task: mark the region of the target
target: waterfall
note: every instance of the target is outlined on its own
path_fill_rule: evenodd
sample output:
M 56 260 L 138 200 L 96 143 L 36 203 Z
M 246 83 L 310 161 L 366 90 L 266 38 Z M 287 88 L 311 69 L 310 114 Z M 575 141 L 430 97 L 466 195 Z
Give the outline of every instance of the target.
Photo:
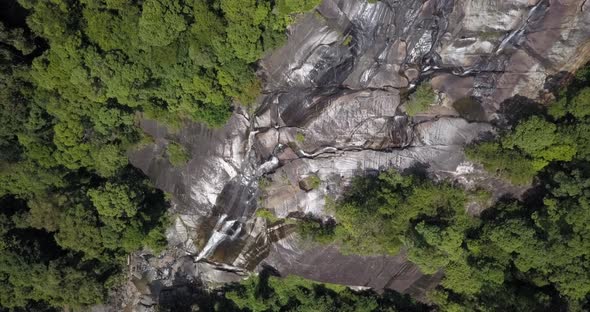
M 510 42 L 513 38 L 522 36 L 530 22 L 535 16 L 537 12 L 541 7 L 546 5 L 545 0 L 541 0 L 529 11 L 527 16 L 520 27 L 514 30 L 501 42 L 497 48 L 495 53 L 498 54 L 504 50 L 504 49 Z
M 239 222 L 237 229 L 233 229 L 235 224 L 239 221 L 235 220 L 226 220 L 228 215 L 224 214 L 219 218 L 213 230 L 212 234 L 207 243 L 195 260 L 197 262 L 200 260 L 211 256 L 218 246 L 224 241 L 228 239 L 232 240 L 236 238 L 239 234 L 242 226 Z

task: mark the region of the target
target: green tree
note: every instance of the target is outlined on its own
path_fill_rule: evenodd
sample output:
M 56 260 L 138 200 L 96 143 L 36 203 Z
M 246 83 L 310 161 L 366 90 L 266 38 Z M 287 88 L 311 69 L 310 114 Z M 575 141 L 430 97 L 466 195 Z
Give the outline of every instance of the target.
M 224 296 L 241 309 L 251 311 L 320 311 L 324 312 L 333 311 L 367 312 L 372 311 L 418 311 L 425 310 L 425 307 L 399 295 L 389 293 L 379 296 L 371 292 L 365 292 L 359 293 L 350 291 L 347 287 L 316 283 L 299 277 L 289 276 L 281 278 L 272 276 L 268 276 L 264 273 L 259 277 L 252 277 L 233 287 L 229 288 Z
M 143 42 L 150 46 L 166 46 L 176 40 L 180 32 L 185 31 L 187 27 L 183 14 L 183 3 L 179 1 L 163 0 L 147 0 L 143 2 L 141 17 L 139 20 L 139 35 Z
M 517 147 L 523 151 L 531 155 L 538 155 L 543 150 L 555 144 L 557 127 L 554 123 L 549 122 L 538 116 L 534 116 L 518 124 L 514 131 L 502 139 L 502 146 L 506 148 L 512 148 Z
M 101 216 L 110 217 L 126 217 L 130 218 L 136 215 L 138 207 L 138 195 L 127 186 L 125 185 L 117 185 L 107 182 L 104 186 L 98 189 L 93 189 L 88 191 L 88 195 L 92 201 L 98 212 Z

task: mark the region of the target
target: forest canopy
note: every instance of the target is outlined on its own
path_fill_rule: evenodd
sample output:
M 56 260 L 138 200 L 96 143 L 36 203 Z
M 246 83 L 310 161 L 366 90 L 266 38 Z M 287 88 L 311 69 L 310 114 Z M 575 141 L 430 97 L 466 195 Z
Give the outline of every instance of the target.
M 128 164 L 127 152 L 146 138 L 138 126 L 140 118 L 151 118 L 174 128 L 185 120 L 201 122 L 213 127 L 223 125 L 235 105 L 251 105 L 260 91 L 260 83 L 255 75 L 256 63 L 265 52 L 283 42 L 287 25 L 301 12 L 312 9 L 320 1 L 192 0 L 152 0 L 138 1 L 116 0 L 20 0 L 9 23 L 0 23 L 0 289 L 0 307 L 28 311 L 41 311 L 47 307 L 75 309 L 103 301 L 109 289 L 115 287 L 127 253 L 146 248 L 154 253 L 167 246 L 163 231 L 167 225 L 166 197 L 150 183 L 144 174 Z M 168 156 L 176 166 L 186 162 L 189 155 L 178 146 L 170 145 Z
M 430 307 L 412 299 L 407 295 L 403 295 L 389 290 L 379 294 L 369 290 L 361 291 L 353 291 L 345 286 L 319 283 L 296 276 L 277 276 L 272 270 L 265 269 L 258 275 L 249 277 L 239 283 L 227 284 L 216 292 L 210 292 L 196 287 L 191 290 L 192 296 L 189 300 L 184 296 L 174 297 L 158 307 L 158 311 L 165 312 L 203 311 L 236 312 L 287 312 L 304 311 L 327 312 L 412 312 L 431 311 Z
M 329 284 L 320 284 L 295 276 L 279 277 L 270 275 L 264 270 L 259 277 L 252 277 L 237 285 L 229 286 L 224 295 L 231 303 L 244 311 L 260 312 L 275 311 L 308 311 L 327 312 L 332 311 L 353 312 L 368 312 L 425 311 L 430 310 L 428 306 L 394 292 L 387 291 L 379 295 L 372 291 L 354 292 L 344 286 Z M 215 311 L 221 311 L 229 309 L 219 309 Z

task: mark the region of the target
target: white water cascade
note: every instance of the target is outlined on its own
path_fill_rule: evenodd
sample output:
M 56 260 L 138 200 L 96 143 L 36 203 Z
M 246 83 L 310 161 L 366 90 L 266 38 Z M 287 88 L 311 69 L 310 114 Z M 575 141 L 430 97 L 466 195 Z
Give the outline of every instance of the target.
M 218 246 L 224 241 L 228 239 L 232 240 L 236 238 L 239 234 L 243 225 L 239 224 L 237 229 L 234 230 L 233 228 L 237 220 L 226 220 L 228 215 L 224 214 L 219 218 L 213 230 L 212 234 L 204 248 L 201 251 L 195 260 L 197 262 L 212 255 Z

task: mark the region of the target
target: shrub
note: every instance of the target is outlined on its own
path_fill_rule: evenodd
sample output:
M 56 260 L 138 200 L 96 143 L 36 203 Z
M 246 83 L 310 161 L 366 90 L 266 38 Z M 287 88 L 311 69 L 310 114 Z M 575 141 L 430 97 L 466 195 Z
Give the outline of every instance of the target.
M 414 116 L 419 113 L 427 110 L 429 106 L 434 103 L 435 99 L 435 94 L 433 89 L 427 81 L 418 86 L 416 90 L 410 97 L 408 101 L 405 106 L 406 113 L 410 116 Z
M 174 142 L 170 142 L 167 146 L 167 150 L 166 154 L 171 164 L 176 167 L 182 166 L 186 164 L 190 159 L 190 155 L 184 146 Z
M 274 223 L 280 220 L 280 218 L 276 217 L 274 213 L 268 209 L 264 208 L 260 208 L 256 210 L 255 215 L 258 217 L 265 219 L 270 223 Z
M 305 135 L 302 133 L 298 132 L 295 136 L 295 140 L 296 142 L 301 144 L 304 143 L 305 139 Z

